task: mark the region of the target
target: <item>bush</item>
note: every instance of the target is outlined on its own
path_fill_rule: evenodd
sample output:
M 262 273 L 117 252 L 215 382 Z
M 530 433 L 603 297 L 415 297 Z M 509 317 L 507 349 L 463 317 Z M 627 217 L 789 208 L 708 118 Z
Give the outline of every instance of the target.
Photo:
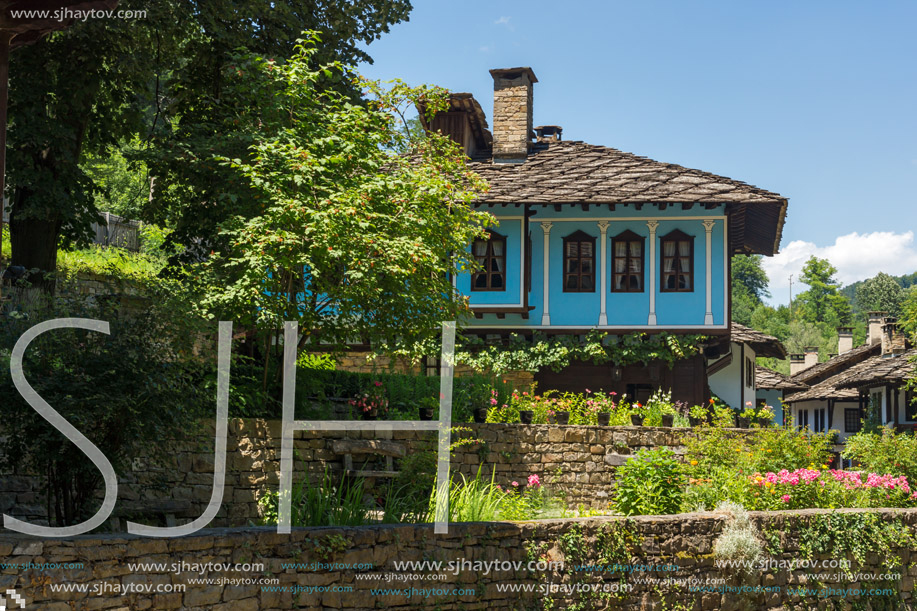
M 713 549 L 714 557 L 720 560 L 740 563 L 741 570 L 748 571 L 760 562 L 763 556 L 763 547 L 760 540 L 760 533 L 749 517 L 747 512 L 742 505 L 731 502 L 720 502 L 713 511 L 726 514 L 729 518 L 722 532 L 714 542 Z
M 363 503 L 364 483 L 361 478 L 348 483 L 342 476 L 341 482 L 334 482 L 326 468 L 320 484 L 316 486 L 312 485 L 306 473 L 302 482 L 293 486 L 291 497 L 291 525 L 299 527 L 316 526 L 358 526 L 377 522 L 370 515 L 371 508 Z M 259 501 L 263 524 L 273 525 L 278 523 L 278 491 L 268 491 Z
M 40 322 L 56 318 L 73 317 L 109 321 L 110 334 L 80 329 L 58 329 L 41 334 L 31 343 L 23 359 L 24 376 L 37 393 L 102 451 L 119 474 L 129 473 L 132 458 L 144 453 L 155 459 L 167 456 L 168 440 L 188 433 L 202 416 L 215 414 L 215 394 L 202 394 L 206 379 L 215 377 L 216 353 L 205 349 L 205 361 L 192 356 L 203 331 L 214 332 L 217 326 L 197 327 L 195 319 L 185 316 L 168 295 L 161 295 L 142 310 L 124 310 L 117 299 L 62 297 L 43 299 L 30 308 L 10 314 L 0 330 L 0 390 L 3 400 L 0 445 L 0 468 L 12 473 L 23 469 L 42 475 L 52 525 L 63 526 L 79 523 L 94 513 L 102 481 L 101 473 L 81 451 L 28 405 L 14 386 L 10 371 L 10 350 L 24 332 Z
M 873 433 L 862 431 L 847 439 L 846 447 L 843 453 L 844 458 L 855 460 L 866 470 L 878 473 L 887 473 L 907 476 L 909 481 L 917 482 L 917 438 L 913 434 L 903 433 L 897 433 L 890 427 L 882 427 L 878 433 Z
M 684 482 L 683 468 L 672 451 L 666 448 L 658 448 L 651 450 L 641 450 L 618 469 L 616 474 L 617 484 L 615 506 L 618 511 L 625 515 L 653 515 L 678 513 L 681 507 Z

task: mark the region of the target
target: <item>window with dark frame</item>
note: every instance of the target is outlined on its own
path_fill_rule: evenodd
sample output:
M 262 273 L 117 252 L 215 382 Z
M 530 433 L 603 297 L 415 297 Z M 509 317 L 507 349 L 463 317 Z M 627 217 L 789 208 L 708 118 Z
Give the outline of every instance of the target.
M 660 238 L 661 250 L 661 276 L 660 292 L 693 292 L 694 288 L 694 237 L 688 235 L 679 230 L 675 230 Z
M 489 239 L 476 239 L 473 244 L 472 253 L 481 269 L 472 275 L 471 291 L 505 291 L 506 283 L 505 273 L 506 265 L 506 237 L 494 232 L 489 232 Z
M 595 238 L 582 231 L 577 231 L 563 239 L 563 292 L 595 292 Z
M 644 254 L 645 238 L 631 231 L 627 230 L 612 238 L 612 279 L 611 292 L 644 292 Z
M 746 387 L 753 389 L 755 389 L 755 364 L 750 358 L 746 357 Z
M 859 408 L 845 408 L 844 413 L 845 433 L 855 433 L 860 431 L 861 425 L 860 412 Z

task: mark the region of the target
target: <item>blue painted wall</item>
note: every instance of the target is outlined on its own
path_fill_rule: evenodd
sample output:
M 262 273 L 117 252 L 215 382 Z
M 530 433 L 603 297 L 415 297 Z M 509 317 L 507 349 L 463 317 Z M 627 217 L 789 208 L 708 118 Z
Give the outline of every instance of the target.
M 553 222 L 549 236 L 549 307 L 551 327 L 595 327 L 599 324 L 601 296 L 601 234 L 597 223 L 600 219 L 610 221 L 606 237 L 605 293 L 608 328 L 621 327 L 647 328 L 650 309 L 650 253 L 648 220 L 659 222 L 656 232 L 655 290 L 657 327 L 684 328 L 705 326 L 706 296 L 706 233 L 702 221 L 706 218 L 716 220 L 711 236 L 713 329 L 727 325 L 725 300 L 727 288 L 725 269 L 726 220 L 722 208 L 710 210 L 696 207 L 685 211 L 678 205 L 662 211 L 652 205 L 638 211 L 633 206 L 619 207 L 613 213 L 606 207 L 593 206 L 587 211 L 568 205 L 557 211 L 552 207 L 532 207 L 538 212 L 528 221 L 532 247 L 531 286 L 527 302 L 534 307 L 527 320 L 518 314 L 506 314 L 502 320 L 491 314 L 470 321 L 470 326 L 505 328 L 542 326 L 544 274 L 544 234 L 540 222 Z M 523 222 L 520 218 L 524 208 L 507 207 L 489 210 L 501 221 L 495 231 L 507 237 L 507 290 L 499 292 L 470 292 L 470 274 L 461 274 L 457 279 L 457 289 L 470 297 L 470 305 L 517 304 L 524 270 L 519 265 L 522 242 L 518 234 Z M 686 293 L 664 293 L 659 291 L 661 250 L 659 238 L 676 229 L 694 237 L 694 291 Z M 611 239 L 627 229 L 646 238 L 644 258 L 644 280 L 647 289 L 642 293 L 611 293 L 612 256 Z M 596 291 L 592 293 L 563 293 L 563 238 L 580 230 L 596 238 Z

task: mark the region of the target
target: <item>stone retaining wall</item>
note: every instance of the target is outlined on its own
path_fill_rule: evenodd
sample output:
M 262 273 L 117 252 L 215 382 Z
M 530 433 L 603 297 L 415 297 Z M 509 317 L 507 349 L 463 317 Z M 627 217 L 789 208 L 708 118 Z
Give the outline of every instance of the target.
M 472 478 L 480 467 L 488 476 L 494 469 L 497 483 L 505 486 L 514 481 L 524 482 L 533 472 L 572 508 L 581 505 L 605 509 L 611 499 L 616 469 L 640 448 L 670 447 L 677 453 L 684 452 L 683 441 L 690 428 L 573 426 L 502 424 L 468 424 L 472 437 L 482 442 L 457 448 L 452 459 L 452 471 Z M 130 473 L 121 473 L 120 506 L 169 499 L 190 504 L 186 517 L 197 517 L 210 501 L 213 482 L 213 443 L 211 422 L 193 439 L 168 445 L 169 464 L 158 465 L 147 457 L 136 457 Z M 215 526 L 240 526 L 259 522 L 258 500 L 268 488 L 276 489 L 279 479 L 280 421 L 230 420 L 224 502 Z M 309 471 L 314 482 L 327 468 L 338 478 L 343 469 L 343 456 L 335 454 L 331 446 L 336 439 L 388 439 L 404 446 L 407 455 L 434 448 L 435 433 L 410 431 L 368 432 L 340 431 L 296 432 L 295 472 Z M 0 511 L 25 520 L 46 524 L 46 510 L 37 479 L 23 476 L 0 477 Z
M 0 592 L 12 589 L 25 598 L 28 610 L 69 611 L 76 609 L 128 609 L 242 611 L 361 609 L 513 610 L 518 609 L 631 609 L 682 610 L 795 609 L 836 608 L 911 609 L 917 566 L 910 542 L 880 550 L 863 540 L 839 549 L 837 558 L 852 561 L 851 570 L 860 575 L 901 573 L 894 581 L 876 582 L 860 577 L 854 582 L 842 575 L 816 577 L 812 570 L 756 570 L 746 573 L 716 567 L 712 547 L 728 518 L 715 514 L 685 514 L 675 516 L 510 522 L 452 524 L 447 535 L 434 535 L 432 525 L 302 529 L 283 536 L 268 528 L 212 530 L 177 539 L 156 539 L 114 535 L 42 540 L 0 533 L 0 559 L 18 564 L 81 563 L 77 568 L 5 568 L 0 571 Z M 827 510 L 751 513 L 759 528 L 777 541 L 772 560 L 786 562 L 802 559 L 802 529 L 826 519 Z M 917 510 L 875 510 L 879 517 L 913 533 Z M 395 561 L 455 561 L 457 570 L 395 569 Z M 628 572 L 607 570 L 575 571 L 573 566 L 613 563 L 644 569 Z M 448 589 L 450 594 L 372 592 L 373 588 Z M 244 564 L 236 572 L 197 566 L 209 563 Z M 564 594 L 561 587 L 592 588 L 610 590 L 598 596 L 582 591 Z M 62 584 L 85 586 L 90 592 L 54 592 Z M 839 592 L 845 588 L 873 589 L 873 596 Z M 475 562 L 519 562 L 518 567 L 484 566 Z M 128 588 L 158 588 L 160 592 L 122 594 Z M 816 588 L 835 588 L 835 594 L 820 600 Z M 535 589 L 531 592 L 499 590 L 507 585 Z M 699 592 L 690 584 L 710 584 L 713 591 Z M 866 560 L 862 565 L 853 559 L 856 545 Z M 787 590 L 798 586 L 812 588 L 812 595 Z M 565 563 L 561 566 L 529 565 L 529 561 Z M 162 567 L 131 567 L 136 562 L 159 563 Z M 194 583 L 191 579 L 211 579 L 209 584 Z M 231 579 L 251 580 L 239 586 Z M 841 510 L 848 515 L 864 510 Z M 283 563 L 301 563 L 297 569 Z M 453 587 L 468 591 L 456 595 Z

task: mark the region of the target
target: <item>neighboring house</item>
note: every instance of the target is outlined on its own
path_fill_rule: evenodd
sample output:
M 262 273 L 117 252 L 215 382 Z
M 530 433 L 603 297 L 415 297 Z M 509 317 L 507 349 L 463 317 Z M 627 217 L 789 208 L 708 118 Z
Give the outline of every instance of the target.
M 458 275 L 455 286 L 466 296 L 475 317 L 464 331 L 499 338 L 513 333 L 580 334 L 596 329 L 614 334 L 663 331 L 717 336 L 726 342 L 730 335 L 730 259 L 733 254 L 776 254 L 788 205 L 785 197 L 736 180 L 584 142 L 561 140 L 562 127 L 551 125 L 533 127 L 533 85 L 538 81 L 530 67 L 490 70 L 494 83 L 494 129 L 491 137 L 482 109 L 470 94 L 453 94 L 449 111 L 438 114 L 424 126 L 450 135 L 470 157 L 469 168 L 484 177 L 492 187 L 477 202 L 496 216 L 500 224 L 470 248 L 482 271 Z M 544 371 L 536 376 L 540 389 L 582 390 L 603 388 L 643 399 L 655 388 L 672 388 L 674 399 L 697 403 L 707 398 L 707 361 L 700 355 L 668 367 L 661 363 L 627 367 L 576 363 L 559 373 Z
M 833 429 L 839 431 L 839 442 L 843 443 L 846 438 L 860 429 L 860 422 L 862 418 L 861 399 L 856 389 L 844 385 L 853 372 L 860 371 L 882 353 L 883 346 L 884 322 L 883 313 L 870 312 L 866 345 L 852 348 L 852 332 L 848 326 L 839 329 L 839 354 L 822 363 L 817 364 L 818 351 L 808 350 L 806 355 L 791 355 L 791 381 L 808 385 L 809 389 L 786 396 L 787 414 L 799 428 L 808 426 L 813 431 L 819 432 Z M 807 362 L 817 363 L 806 367 Z
M 784 403 L 788 394 L 804 391 L 809 388 L 805 383 L 795 382 L 787 376 L 762 366 L 756 366 L 756 403 L 758 407 L 771 406 L 775 414 L 774 422 L 778 424 L 784 424 Z
M 785 359 L 787 355 L 785 348 L 777 338 L 733 322 L 728 343 L 724 341 L 718 346 L 714 346 L 707 349 L 708 363 L 706 371 L 709 381 L 710 390 L 726 403 L 735 409 L 742 409 L 749 401 L 753 405 L 757 404 L 756 387 L 757 389 L 756 357 L 769 357 Z M 723 354 L 718 358 L 709 358 L 716 352 Z

